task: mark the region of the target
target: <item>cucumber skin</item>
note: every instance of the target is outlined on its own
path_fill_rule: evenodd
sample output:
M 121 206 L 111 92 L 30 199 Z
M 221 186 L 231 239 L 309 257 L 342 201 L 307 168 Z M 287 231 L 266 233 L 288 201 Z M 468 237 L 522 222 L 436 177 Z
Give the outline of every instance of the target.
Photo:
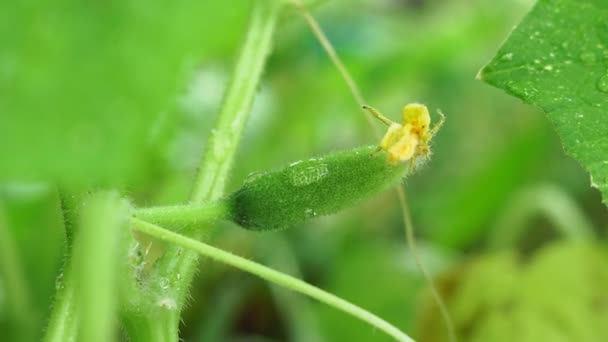
M 232 221 L 247 229 L 259 231 L 276 230 L 283 229 L 316 216 L 332 214 L 342 209 L 352 206 L 397 184 L 405 177 L 409 162 L 390 166 L 384 152 L 374 153 L 376 146 L 367 146 L 348 151 L 335 152 L 322 157 L 293 163 L 284 169 L 250 175 L 241 188 L 227 198 Z

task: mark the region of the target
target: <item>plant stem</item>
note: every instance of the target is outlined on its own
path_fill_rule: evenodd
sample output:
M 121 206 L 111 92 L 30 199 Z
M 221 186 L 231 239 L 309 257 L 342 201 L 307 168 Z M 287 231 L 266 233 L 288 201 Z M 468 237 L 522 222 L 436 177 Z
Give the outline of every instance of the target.
M 145 221 L 156 223 L 160 225 L 173 227 L 174 226 L 186 226 L 191 227 L 194 225 L 204 225 L 220 219 L 225 219 L 229 217 L 229 209 L 224 201 L 219 200 L 211 203 L 182 205 L 154 207 L 137 209 L 133 215 Z
M 402 210 L 403 220 L 405 224 L 406 238 L 408 246 L 420 271 L 425 279 L 442 317 L 445 323 L 449 341 L 453 342 L 457 341 L 457 338 L 455 328 L 446 304 L 443 300 L 434 282 L 432 277 L 422 262 L 417 247 L 414 228 L 409 208 L 405 190 L 401 186 L 397 190 Z
M 73 241 L 73 229 L 76 205 L 72 202 L 70 206 L 66 205 L 68 197 L 58 191 L 59 209 L 63 218 L 63 224 L 65 232 L 65 248 L 64 265 L 56 281 L 56 286 L 55 297 L 51 314 L 43 341 L 50 342 L 76 341 L 78 332 L 78 314 L 74 296 L 75 286 L 73 279 L 72 264 L 73 262 L 71 257 Z
M 123 234 L 129 232 L 123 227 L 127 224 L 130 210 L 128 203 L 115 192 L 100 192 L 89 197 L 85 202 L 80 212 L 78 223 L 78 230 L 72 256 L 73 264 L 74 279 L 77 283 L 75 294 L 79 308 L 80 325 L 79 330 L 79 340 L 96 342 L 113 341 L 115 333 L 115 321 L 117 316 L 118 278 L 119 263 L 123 262 L 121 250 L 121 245 Z
M 317 22 L 302 3 L 298 0 L 289 0 L 305 20 L 314 35 L 325 50 L 328 56 L 337 69 L 347 85 L 357 104 L 359 104 L 360 111 L 366 103 L 362 94 L 354 80 L 333 47 L 333 46 Z M 372 116 L 366 115 L 365 116 L 375 136 L 379 136 L 380 133 L 375 125 Z
M 166 329 L 156 321 L 155 321 L 153 317 L 136 313 L 130 313 L 122 318 L 122 322 L 129 334 L 130 341 L 162 342 L 172 341 L 173 336 L 166 336 Z
M 78 199 L 80 196 L 68 191 L 56 189 L 57 199 L 58 199 L 59 209 L 63 218 L 63 224 L 66 241 L 66 254 L 69 254 L 72 246 L 75 232 L 74 226 L 77 214 L 76 210 L 78 207 Z
M 59 287 L 56 292 L 56 297 L 51 316 L 44 339 L 45 342 L 77 341 L 78 326 L 79 326 L 77 309 L 78 307 L 75 302 L 75 285 L 73 279 L 73 275 L 70 259 L 69 259 L 61 275 L 62 278 L 57 282 Z
M 112 341 L 115 333 L 114 324 L 117 314 L 116 303 L 118 266 L 123 257 L 119 252 L 123 229 L 129 215 L 129 205 L 115 192 L 102 192 L 89 197 L 83 205 L 78 222 L 78 230 L 73 250 L 65 268 L 57 293 L 57 298 L 45 339 L 47 341 L 70 341 L 74 340 L 93 341 Z
M 132 218 L 133 225 L 138 230 L 158 239 L 178 245 L 220 262 L 234 267 L 257 276 L 268 281 L 306 295 L 355 317 L 375 327 L 384 332 L 398 341 L 412 342 L 415 341 L 397 328 L 379 317 L 369 312 L 364 309 L 323 290 L 298 279 L 254 262 L 217 248 L 170 231 L 154 224 L 149 223 L 136 218 Z
M 256 0 L 254 5 L 243 46 L 229 85 L 224 97 L 222 106 L 216 126 L 211 136 L 195 182 L 191 198 L 191 203 L 211 202 L 221 197 L 229 171 L 259 83 L 267 57 L 272 49 L 272 39 L 283 4 L 279 1 L 267 0 Z M 172 336 L 177 342 L 181 311 L 187 297 L 190 284 L 198 264 L 198 254 L 175 246 L 170 246 L 156 266 L 158 279 L 165 279 L 172 285 L 160 295 L 176 302 L 176 309 L 159 308 L 160 318 L 156 323 L 165 326 L 167 336 Z M 202 237 L 203 231 L 199 229 L 192 232 L 195 237 Z
M 197 203 L 216 199 L 223 194 L 225 182 L 232 164 L 241 135 L 249 114 L 255 93 L 260 81 L 267 57 L 272 49 L 272 40 L 279 15 L 283 6 L 280 1 L 268 0 L 259 0 L 255 2 L 247 30 L 247 34 L 237 63 L 225 96 L 215 129 L 209 141 L 208 148 L 201 163 L 191 198 L 191 202 Z

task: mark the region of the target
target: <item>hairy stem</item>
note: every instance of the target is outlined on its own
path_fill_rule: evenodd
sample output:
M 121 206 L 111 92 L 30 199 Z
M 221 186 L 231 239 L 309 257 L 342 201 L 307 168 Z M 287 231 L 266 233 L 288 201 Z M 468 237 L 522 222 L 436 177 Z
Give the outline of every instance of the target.
M 141 220 L 133 217 L 132 221 L 135 228 L 140 231 L 158 239 L 183 247 L 220 262 L 234 267 L 257 276 L 272 283 L 285 287 L 308 296 L 333 307 L 357 318 L 375 327 L 398 341 L 413 342 L 411 338 L 394 326 L 377 316 L 362 308 L 357 306 L 321 289 L 307 283 L 301 280 L 225 251 L 170 231 L 156 225 Z
M 59 204 L 58 208 L 63 218 L 63 226 L 65 233 L 65 249 L 64 264 L 60 274 L 56 280 L 56 288 L 53 306 L 48 325 L 44 336 L 43 341 L 48 342 L 77 341 L 78 327 L 79 322 L 78 317 L 77 306 L 75 302 L 75 284 L 73 280 L 72 261 L 71 257 L 73 241 L 73 220 L 75 216 L 75 206 L 64 193 L 57 191 Z
M 117 314 L 117 267 L 122 258 L 119 252 L 122 232 L 126 232 L 123 226 L 127 223 L 129 206 L 116 192 L 103 192 L 91 196 L 85 201 L 78 222 L 78 231 L 68 267 L 66 267 L 46 337 L 46 341 L 68 341 L 72 340 L 95 341 L 112 341 L 116 332 L 114 325 Z
M 222 106 L 216 126 L 211 136 L 195 182 L 191 198 L 191 203 L 211 202 L 221 197 L 224 191 L 224 186 L 236 152 L 263 70 L 267 57 L 272 49 L 272 39 L 283 4 L 279 1 L 265 0 L 257 0 L 254 4 L 243 46 L 229 85 L 224 97 Z M 176 304 L 175 308 L 159 307 L 160 319 L 157 324 L 163 325 L 167 335 L 177 341 L 181 310 L 187 297 L 190 283 L 197 267 L 198 254 L 189 250 L 185 251 L 178 246 L 170 246 L 157 265 L 157 278 L 167 280 L 170 285 L 161 295 Z M 203 236 L 203 230 L 197 229 L 193 234 L 197 237 Z
M 217 199 L 221 195 L 239 143 L 241 135 L 249 114 L 255 93 L 260 81 L 266 60 L 272 49 L 272 40 L 279 15 L 283 6 L 280 2 L 271 0 L 257 0 L 254 5 L 242 50 L 223 100 L 222 106 L 215 129 L 209 141 L 208 147 L 201 163 L 191 198 L 191 202 L 196 203 Z
M 55 302 L 53 305 L 53 309 L 44 339 L 45 342 L 77 341 L 78 325 L 78 317 L 77 306 L 75 302 L 75 286 L 71 269 L 73 268 L 69 264 L 64 267 L 61 279 L 57 282 L 59 287 L 56 292 Z
M 217 201 L 209 203 L 181 205 L 154 207 L 138 209 L 134 212 L 134 216 L 146 221 L 173 228 L 176 227 L 191 227 L 194 223 L 199 224 L 207 224 L 219 220 L 229 218 L 229 209 L 225 202 L 221 201 Z
M 79 305 L 80 317 L 79 339 L 85 341 L 109 341 L 114 338 L 115 330 L 114 324 L 117 314 L 117 285 L 119 263 L 123 261 L 119 258 L 122 233 L 128 232 L 124 227 L 128 221 L 130 206 L 115 192 L 100 192 L 87 199 L 81 211 L 77 236 L 77 241 L 73 255 L 75 278 L 77 282 L 77 301 Z

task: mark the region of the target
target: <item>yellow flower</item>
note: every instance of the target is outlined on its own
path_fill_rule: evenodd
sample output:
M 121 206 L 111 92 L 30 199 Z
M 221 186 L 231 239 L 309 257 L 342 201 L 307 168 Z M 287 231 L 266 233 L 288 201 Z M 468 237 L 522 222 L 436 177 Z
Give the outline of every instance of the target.
M 416 159 L 420 157 L 429 157 L 431 152 L 429 145 L 430 141 L 444 123 L 445 117 L 440 112 L 441 120 L 431 129 L 429 128 L 431 121 L 428 109 L 424 104 L 413 103 L 405 106 L 402 111 L 402 124 L 395 123 L 383 116 L 380 112 L 373 108 L 368 106 L 362 106 L 377 118 L 389 126 L 387 131 L 381 141 L 377 151 L 383 150 L 387 152 L 388 156 L 388 163 L 393 164 L 405 161 L 410 160 L 410 170 L 413 171 L 416 165 Z

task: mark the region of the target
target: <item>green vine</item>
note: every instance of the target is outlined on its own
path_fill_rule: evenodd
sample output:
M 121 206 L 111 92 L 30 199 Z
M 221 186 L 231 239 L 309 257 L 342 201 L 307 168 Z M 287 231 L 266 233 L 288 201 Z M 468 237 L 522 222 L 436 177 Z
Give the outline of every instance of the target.
M 190 201 L 193 204 L 213 201 L 218 199 L 223 195 L 225 183 L 228 177 L 244 126 L 247 120 L 256 90 L 260 82 L 266 60 L 272 49 L 272 40 L 283 5 L 281 2 L 269 0 L 255 1 L 246 32 L 247 32 L 241 52 L 225 95 L 215 128 L 212 132 L 194 186 Z M 181 312 L 187 298 L 190 284 L 196 270 L 198 257 L 196 252 L 185 250 L 179 246 L 169 246 L 165 254 L 157 264 L 156 279 L 161 279 L 169 284 L 160 295 L 175 305 L 156 305 L 157 313 L 151 317 L 164 331 L 163 335 L 177 341 Z M 203 230 L 192 232 L 193 237 L 202 238 Z
M 215 260 L 255 275 L 263 279 L 304 294 L 326 304 L 343 311 L 376 327 L 398 341 L 409 342 L 415 341 L 394 326 L 377 316 L 341 298 L 329 293 L 298 279 L 220 249 L 167 230 L 163 228 L 136 218 L 132 219 L 134 227 L 138 230 L 156 238 L 188 249 Z

